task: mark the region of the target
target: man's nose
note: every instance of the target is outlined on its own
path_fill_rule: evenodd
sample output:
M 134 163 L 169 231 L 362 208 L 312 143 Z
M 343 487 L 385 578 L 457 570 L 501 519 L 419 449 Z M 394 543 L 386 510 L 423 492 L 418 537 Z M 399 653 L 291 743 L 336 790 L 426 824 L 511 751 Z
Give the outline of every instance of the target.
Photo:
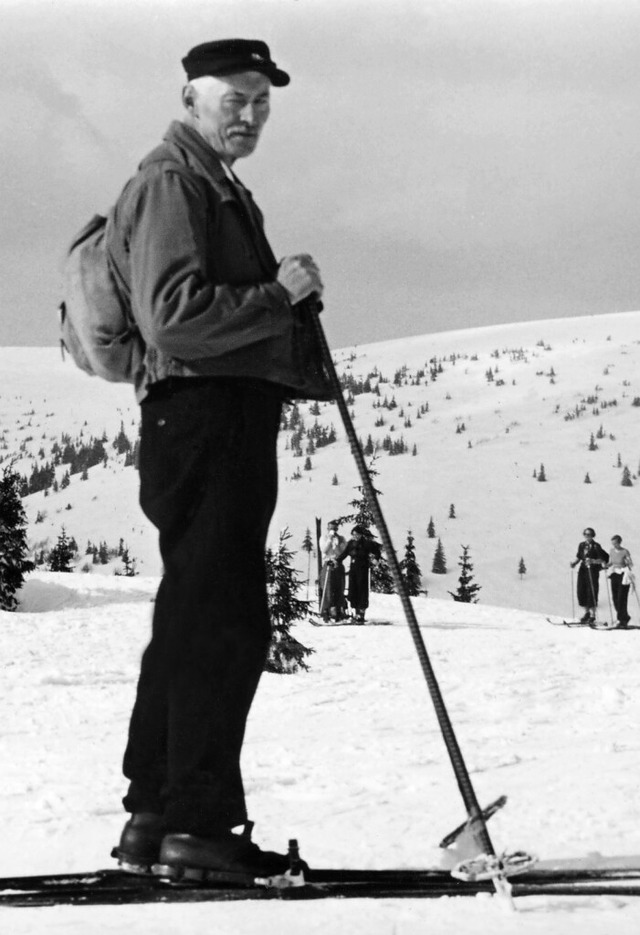
M 240 110 L 240 117 L 243 122 L 249 125 L 255 125 L 257 118 L 257 113 L 255 105 L 252 103 L 248 103 Z

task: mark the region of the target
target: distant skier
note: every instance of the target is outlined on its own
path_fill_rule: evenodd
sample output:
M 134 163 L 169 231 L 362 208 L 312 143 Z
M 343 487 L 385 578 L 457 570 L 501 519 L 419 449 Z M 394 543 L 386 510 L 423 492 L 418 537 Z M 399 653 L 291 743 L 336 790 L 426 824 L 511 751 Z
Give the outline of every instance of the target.
M 371 535 L 364 526 L 356 525 L 352 530 L 352 536 L 342 553 L 338 557 L 338 561 L 341 565 L 346 558 L 350 557 L 348 596 L 349 602 L 353 608 L 356 622 L 362 624 L 365 619 L 365 612 L 369 605 L 369 570 L 371 561 L 377 561 L 380 557 L 380 545 L 372 539 Z
M 596 608 L 598 603 L 599 585 L 599 574 L 601 570 L 609 561 L 609 556 L 595 539 L 595 530 L 588 526 L 583 533 L 585 539 L 578 545 L 576 561 L 571 562 L 571 568 L 580 564 L 577 577 L 577 596 L 578 604 L 586 610 L 580 622 L 587 623 L 595 620 Z
M 338 524 L 335 520 L 328 523 L 326 535 L 320 540 L 320 545 L 323 562 L 320 578 L 320 604 L 319 611 L 325 621 L 332 619 L 337 620 L 341 619 L 346 615 L 345 595 L 344 597 L 345 581 L 344 567 L 336 561 L 347 546 L 347 540 L 338 531 Z
M 633 564 L 629 550 L 621 546 L 622 538 L 618 535 L 614 535 L 611 540 L 611 549 L 608 562 L 606 566 L 611 584 L 611 594 L 617 617 L 617 627 L 622 628 L 627 628 L 630 618 L 627 608 L 629 590 L 632 582 L 631 571 Z

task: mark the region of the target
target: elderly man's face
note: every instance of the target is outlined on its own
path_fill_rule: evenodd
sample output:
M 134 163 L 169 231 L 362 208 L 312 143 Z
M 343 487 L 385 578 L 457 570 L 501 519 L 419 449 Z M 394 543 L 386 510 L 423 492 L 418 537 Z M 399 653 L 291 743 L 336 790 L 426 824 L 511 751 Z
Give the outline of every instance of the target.
M 183 100 L 197 130 L 221 158 L 230 166 L 236 159 L 250 155 L 256 147 L 262 130 L 270 113 L 270 92 L 271 84 L 269 78 L 258 72 L 245 72 L 222 77 L 209 76 L 193 80 L 183 91 Z

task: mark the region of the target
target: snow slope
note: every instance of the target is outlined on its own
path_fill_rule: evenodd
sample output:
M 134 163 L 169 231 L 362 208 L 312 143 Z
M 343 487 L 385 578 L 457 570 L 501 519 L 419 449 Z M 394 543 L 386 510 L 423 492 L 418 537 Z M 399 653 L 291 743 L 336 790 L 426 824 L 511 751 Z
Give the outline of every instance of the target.
M 415 444 L 418 455 L 378 456 L 375 481 L 396 549 L 402 555 L 408 529 L 412 530 L 428 594 L 447 599 L 457 585 L 459 546 L 469 545 L 482 602 L 550 613 L 571 612 L 571 574 L 568 566 L 586 524 L 594 526 L 604 546 L 618 532 L 633 552 L 640 486 L 622 487 L 618 459 L 636 476 L 640 465 L 639 419 L 640 375 L 639 367 L 640 311 L 599 316 L 498 326 L 422 336 L 337 351 L 338 370 L 361 379 L 377 369 L 389 382 L 380 384 L 380 397 L 370 393 L 355 396 L 352 409 L 358 433 L 363 442 L 403 436 L 410 452 Z M 69 362 L 63 364 L 57 349 L 0 349 L 0 456 L 22 455 L 15 468 L 27 475 L 64 431 L 74 438 L 107 435 L 111 443 L 122 423 L 132 441 L 137 435 L 138 411 L 131 389 L 88 378 Z M 86 540 L 126 541 L 142 575 L 160 573 L 155 534 L 137 507 L 137 479 L 134 467 L 124 468 L 112 450 L 107 466 L 90 468 L 88 481 L 75 474 L 68 488 L 46 498 L 41 492 L 27 498 L 31 540 L 35 547 L 53 546 L 63 524 L 83 550 Z M 282 432 L 280 462 L 281 492 L 272 532 L 288 525 L 296 550 L 317 515 L 326 520 L 348 513 L 359 481 L 334 404 L 322 404 L 317 418 L 304 403 L 299 408 L 307 429 L 317 423 L 337 429 L 338 441 L 313 453 L 311 471 L 303 470 L 304 457 L 295 458 L 289 447 L 292 432 Z M 431 515 L 446 552 L 448 575 L 430 574 L 436 542 L 425 534 Z M 406 366 L 409 379 L 426 366 L 427 375 L 418 385 L 393 386 L 394 373 Z M 434 383 L 428 379 L 432 358 L 443 367 Z M 386 397 L 399 405 L 393 410 L 372 408 Z M 543 463 L 548 481 L 540 484 L 532 476 Z M 596 451 L 589 451 L 590 436 L 603 432 Z M 516 570 L 522 556 L 528 573 L 521 579 Z M 306 574 L 306 557 L 299 551 L 298 562 Z M 489 369 L 496 373 L 492 383 L 485 378 Z M 418 418 L 418 410 L 428 404 L 430 410 Z M 457 519 L 447 518 L 453 502 Z M 578 407 L 580 417 L 567 419 Z M 385 426 L 374 426 L 382 414 Z
M 405 364 L 409 377 L 435 356 L 444 368 L 433 383 L 380 388 L 413 416 L 408 429 L 395 410 L 383 410 L 387 425 L 376 429 L 373 393 L 354 397 L 357 432 L 382 436 L 392 424 L 419 453 L 378 458 L 376 484 L 399 551 L 409 527 L 414 531 L 430 597 L 415 599 L 416 613 L 479 797 L 484 803 L 505 792 L 510 803 L 489 825 L 496 847 L 531 849 L 545 861 L 639 863 L 639 631 L 603 633 L 550 626 L 544 614 L 570 612 L 569 563 L 585 522 L 595 526 L 604 545 L 616 531 L 635 552 L 638 485 L 621 487 L 617 455 L 636 473 L 639 458 L 636 397 L 640 395 L 637 361 L 640 312 L 434 335 L 339 351 L 340 368 L 364 377 L 376 368 L 391 380 Z M 0 613 L 1 696 L 0 747 L 1 874 L 88 868 L 105 865 L 122 826 L 120 764 L 141 652 L 148 637 L 157 566 L 154 537 L 136 506 L 135 471 L 112 458 L 56 494 L 27 497 L 31 542 L 54 541 L 62 523 L 79 542 L 126 539 L 145 577 L 35 572 L 27 581 L 18 614 Z M 244 756 L 247 792 L 258 841 L 275 849 L 297 835 L 307 858 L 317 866 L 422 867 L 443 861 L 436 842 L 465 816 L 397 597 L 375 595 L 369 619 L 390 621 L 390 626 L 321 629 L 301 622 L 295 635 L 315 649 L 309 674 L 264 677 L 251 717 Z M 1 933 L 108 933 L 179 935 L 210 928 L 220 935 L 248 935 L 266 927 L 283 935 L 319 932 L 383 935 L 508 933 L 635 934 L 640 928 L 640 901 L 618 898 L 539 897 L 522 900 L 518 916 L 504 915 L 495 899 L 325 902 L 297 906 L 278 903 L 0 911 Z M 128 389 L 90 380 L 45 349 L 0 349 L 0 455 L 26 454 L 17 467 L 27 474 L 38 450 L 63 432 L 114 436 L 122 422 L 135 434 L 136 409 Z M 313 469 L 290 481 L 301 461 L 287 448 L 290 432 L 282 437 L 280 502 L 273 531 L 287 523 L 297 544 L 315 517 L 346 513 L 356 479 L 343 438 L 312 455 Z M 461 606 L 446 595 L 457 586 L 456 558 L 461 542 L 470 546 L 481 603 Z M 450 571 L 440 579 L 428 572 L 435 542 L 425 536 L 430 514 L 445 545 Z M 564 420 L 582 399 L 598 396 L 577 419 Z M 336 408 L 326 406 L 318 421 L 337 424 Z M 531 475 L 544 462 L 549 481 L 539 484 Z M 590 452 L 589 438 L 603 424 L 606 434 Z M 529 569 L 521 582 L 516 569 L 521 554 Z M 414 412 L 428 401 L 430 411 L 417 420 Z M 497 364 L 499 385 L 485 377 Z M 637 624 L 640 606 L 632 601 L 632 616 Z M 452 501 L 458 518 L 446 518 Z M 301 406 L 307 425 L 315 419 Z

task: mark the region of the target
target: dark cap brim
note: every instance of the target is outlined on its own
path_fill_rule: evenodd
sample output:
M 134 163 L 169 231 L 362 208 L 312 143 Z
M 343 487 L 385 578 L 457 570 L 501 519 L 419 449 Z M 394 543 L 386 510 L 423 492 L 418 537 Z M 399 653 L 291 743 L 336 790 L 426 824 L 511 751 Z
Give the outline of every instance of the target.
M 201 61 L 185 64 L 188 80 L 210 75 L 214 77 L 253 71 L 266 75 L 270 79 L 272 86 L 283 87 L 290 83 L 290 77 L 287 73 L 273 65 L 244 59 L 240 61 L 222 63 Z

